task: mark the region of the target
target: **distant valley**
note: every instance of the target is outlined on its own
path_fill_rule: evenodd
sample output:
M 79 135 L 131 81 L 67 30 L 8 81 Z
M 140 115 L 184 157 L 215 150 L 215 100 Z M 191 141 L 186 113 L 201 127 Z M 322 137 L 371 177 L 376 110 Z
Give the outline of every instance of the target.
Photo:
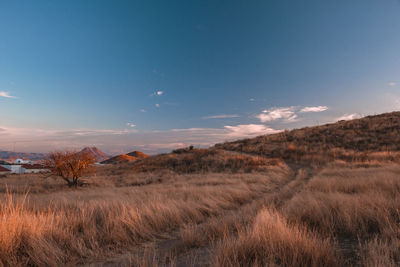
M 47 153 L 34 153 L 22 152 L 4 151 L 0 151 L 0 160 L 11 162 L 19 158 L 26 160 L 29 160 L 38 161 L 46 158 Z M 85 147 L 78 153 L 84 153 L 82 152 L 88 153 L 94 157 L 97 163 L 108 159 L 111 157 L 96 147 Z
M 30 153 L 20 152 L 4 151 L 0 151 L 0 160 L 9 161 L 13 161 L 16 159 L 20 158 L 28 160 L 40 160 L 45 158 L 46 154 L 42 153 Z

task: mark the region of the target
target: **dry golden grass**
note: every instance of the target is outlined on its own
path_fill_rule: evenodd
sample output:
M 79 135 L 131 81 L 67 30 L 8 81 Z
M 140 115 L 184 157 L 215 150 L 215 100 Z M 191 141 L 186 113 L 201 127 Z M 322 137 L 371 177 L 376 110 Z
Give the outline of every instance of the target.
M 216 265 L 219 266 L 316 266 L 340 266 L 329 239 L 322 239 L 312 232 L 303 226 L 291 224 L 277 212 L 265 208 L 258 213 L 254 223 L 244 231 L 239 233 L 237 237 L 227 237 L 221 244 L 216 255 Z
M 140 173 L 141 172 L 151 172 L 163 170 L 168 170 L 177 173 L 204 173 L 213 172 L 236 173 L 262 172 L 268 170 L 270 166 L 275 166 L 283 164 L 281 160 L 243 154 L 216 149 L 181 149 L 169 154 L 164 154 L 152 157 L 145 158 L 132 163 L 125 164 L 124 167 L 132 172 Z
M 376 237 L 362 245 L 361 252 L 360 251 L 361 261 L 362 265 L 368 267 L 374 267 L 383 266 L 394 267 L 400 265 L 400 235 L 395 235 L 387 238 Z
M 43 180 L 40 175 L 10 176 L 0 179 L 4 189 L 0 199 L 0 265 L 13 266 L 19 265 L 50 266 L 69 264 L 113 262 L 125 266 L 184 266 L 210 264 L 221 266 L 338 266 L 358 264 L 369 266 L 395 266 L 399 264 L 400 216 L 400 167 L 396 165 L 383 165 L 379 167 L 358 168 L 344 164 L 333 164 L 318 171 L 307 167 L 294 172 L 284 165 L 270 166 L 268 171 L 263 172 L 230 174 L 222 173 L 194 174 L 176 174 L 168 171 L 140 174 L 126 172 L 125 177 L 118 173 L 110 176 L 109 167 L 100 168 L 88 187 L 73 189 L 66 188 L 59 180 Z M 351 243 L 350 248 L 341 249 L 343 237 Z M 151 249 L 141 246 L 149 243 L 154 244 Z M 6 193 L 5 184 L 10 184 L 10 193 Z M 31 186 L 32 192 L 24 193 Z
M 49 265 L 55 266 L 67 263 L 74 264 L 108 256 L 134 248 L 138 244 L 159 238 L 164 234 L 189 224 L 197 224 L 231 209 L 235 209 L 251 201 L 272 188 L 275 182 L 288 176 L 288 170 L 284 168 L 270 172 L 257 175 L 237 174 L 230 177 L 222 174 L 174 176 L 160 184 L 149 184 L 144 186 L 106 187 L 101 186 L 82 188 L 75 190 L 61 190 L 57 189 L 41 192 L 29 193 L 25 201 L 24 194 L 4 195 L 0 198 L 4 202 L 0 207 L 0 263 L 6 265 L 34 265 L 38 266 Z M 19 179 L 14 185 L 23 182 Z M 105 178 L 96 177 L 100 180 Z
M 185 250 L 206 246 L 211 242 L 216 242 L 228 236 L 234 235 L 254 219 L 258 211 L 262 206 L 266 202 L 257 200 L 243 206 L 236 210 L 226 211 L 218 216 L 212 217 L 200 224 L 194 225 L 187 225 L 181 229 L 179 234 L 180 242 L 176 245 L 176 249 Z
M 344 234 L 355 238 L 360 235 L 366 236 L 370 235 L 383 233 L 387 228 L 399 221 L 400 207 L 400 186 L 399 171 L 398 166 L 394 167 L 389 166 L 384 168 L 352 169 L 327 169 L 311 180 L 309 184 L 286 205 L 285 210 L 285 214 L 294 220 L 299 220 L 327 234 Z

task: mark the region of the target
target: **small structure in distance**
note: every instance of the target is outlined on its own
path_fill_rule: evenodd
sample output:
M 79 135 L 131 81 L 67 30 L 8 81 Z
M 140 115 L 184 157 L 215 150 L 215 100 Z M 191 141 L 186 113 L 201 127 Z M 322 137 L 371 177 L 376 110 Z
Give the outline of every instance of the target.
M 29 160 L 17 159 L 12 163 L 2 162 L 0 163 L 0 167 L 2 168 L 5 173 L 3 174 L 11 173 L 18 174 L 31 173 L 35 173 L 48 172 L 49 170 L 42 165 Z M 4 170 L 4 169 L 8 170 L 8 172 Z M 0 173 L 1 175 L 1 170 Z
M 14 164 L 35 164 L 35 162 L 31 160 L 26 160 L 19 158 L 20 159 L 16 159 L 14 162 Z

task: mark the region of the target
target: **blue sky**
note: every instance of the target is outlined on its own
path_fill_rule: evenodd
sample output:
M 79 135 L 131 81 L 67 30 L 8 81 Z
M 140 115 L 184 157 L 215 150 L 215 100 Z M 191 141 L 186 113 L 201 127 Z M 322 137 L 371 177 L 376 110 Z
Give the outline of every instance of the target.
M 155 153 L 186 145 L 207 146 L 217 142 L 275 132 L 279 130 L 336 121 L 339 117 L 353 118 L 369 114 L 398 110 L 400 105 L 400 0 L 291 1 L 287 0 L 251 1 L 104 1 L 98 0 L 66 1 L 14 1 L 2 0 L 0 6 L 0 149 L 45 152 L 51 150 L 95 145 L 109 153 L 115 154 L 138 149 Z

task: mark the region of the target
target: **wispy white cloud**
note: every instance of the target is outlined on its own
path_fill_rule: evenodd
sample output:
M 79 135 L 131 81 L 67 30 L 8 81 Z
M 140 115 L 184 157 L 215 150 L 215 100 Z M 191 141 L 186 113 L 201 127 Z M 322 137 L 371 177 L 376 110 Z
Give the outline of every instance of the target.
M 326 106 L 315 106 L 313 107 L 305 107 L 300 110 L 300 113 L 315 112 L 322 112 L 328 110 L 328 107 Z
M 186 147 L 190 144 L 180 142 L 176 142 L 174 143 L 152 143 L 144 145 L 139 145 L 136 147 L 142 147 L 146 149 L 150 149 L 154 150 L 161 149 L 174 149 Z
M 0 136 L 5 137 L 10 137 L 14 138 L 27 137 L 29 136 L 33 138 L 52 135 L 56 133 L 56 131 L 52 130 L 38 129 L 32 128 L 28 128 L 20 127 L 22 128 L 15 127 L 1 126 Z
M 356 113 L 352 113 L 354 114 L 344 114 L 344 115 L 337 118 L 336 121 L 345 120 L 349 120 L 356 119 L 361 117 L 361 115 Z
M 40 137 L 52 137 L 60 138 L 58 137 L 91 136 L 116 135 L 130 134 L 129 133 L 139 132 L 136 130 L 130 129 L 132 130 L 125 129 L 121 130 L 117 129 L 83 129 L 61 130 L 52 130 L 32 128 L 21 128 L 1 126 L 1 131 L 0 135 L 11 137 L 18 140 L 25 139 L 29 139 L 29 140 Z
M 281 107 L 279 108 L 275 108 L 267 110 L 262 111 L 262 113 L 256 116 L 261 122 L 268 122 L 281 119 L 287 121 L 287 122 L 291 122 L 295 121 L 298 116 L 295 112 L 295 108 L 293 107 Z
M 236 114 L 222 114 L 220 115 L 216 115 L 206 116 L 202 118 L 205 119 L 220 119 L 233 118 L 237 118 L 240 116 Z
M 389 82 L 388 85 L 392 87 L 396 86 L 397 84 L 397 82 Z
M 254 98 L 250 98 L 249 100 L 250 102 L 254 102 L 256 100 Z
M 10 93 L 9 92 L 1 91 L 0 92 L 0 97 L 9 98 L 14 98 L 14 99 L 18 97 L 15 96 L 10 95 Z
M 105 148 L 112 148 L 115 143 L 130 136 L 139 132 L 138 130 L 130 129 L 125 129 L 121 130 L 117 129 L 83 129 L 61 130 L 53 130 L 33 128 L 22 128 L 2 126 L 0 125 L 0 150 L 8 150 L 13 149 L 12 144 L 17 144 L 16 151 L 39 152 L 47 152 L 59 149 L 78 149 L 87 146 L 95 146 L 104 144 Z
M 127 126 L 132 128 L 136 126 L 135 124 L 129 122 L 125 124 L 127 125 L 125 126 Z
M 280 132 L 280 130 L 276 130 L 268 127 L 266 125 L 258 124 L 243 124 L 245 125 L 228 126 L 224 126 L 225 129 L 229 130 L 228 135 L 232 137 L 250 137 L 260 135 L 270 134 Z
M 147 111 L 144 109 L 140 109 L 140 112 L 145 113 Z
M 74 129 L 76 130 L 64 131 L 55 131 L 55 136 L 94 136 L 115 135 L 124 135 L 138 132 L 138 130 L 130 129 L 125 129 L 121 130 L 117 129 Z
M 164 91 L 163 91 L 159 90 L 161 91 L 156 91 L 149 96 L 160 96 L 164 94 Z
M 279 121 L 287 123 L 296 122 L 299 120 L 299 114 L 306 113 L 311 113 L 322 112 L 328 110 L 328 106 L 308 106 L 304 107 L 293 106 L 289 107 L 280 107 L 263 110 L 261 114 L 255 115 L 259 120 L 264 123 L 266 122 Z
M 155 103 L 155 107 L 158 108 L 160 107 L 160 104 L 157 103 L 156 105 Z
M 174 132 L 192 132 L 207 131 L 213 128 L 183 128 L 181 129 L 172 129 L 169 131 Z M 161 132 L 159 131 L 158 131 L 156 132 Z

